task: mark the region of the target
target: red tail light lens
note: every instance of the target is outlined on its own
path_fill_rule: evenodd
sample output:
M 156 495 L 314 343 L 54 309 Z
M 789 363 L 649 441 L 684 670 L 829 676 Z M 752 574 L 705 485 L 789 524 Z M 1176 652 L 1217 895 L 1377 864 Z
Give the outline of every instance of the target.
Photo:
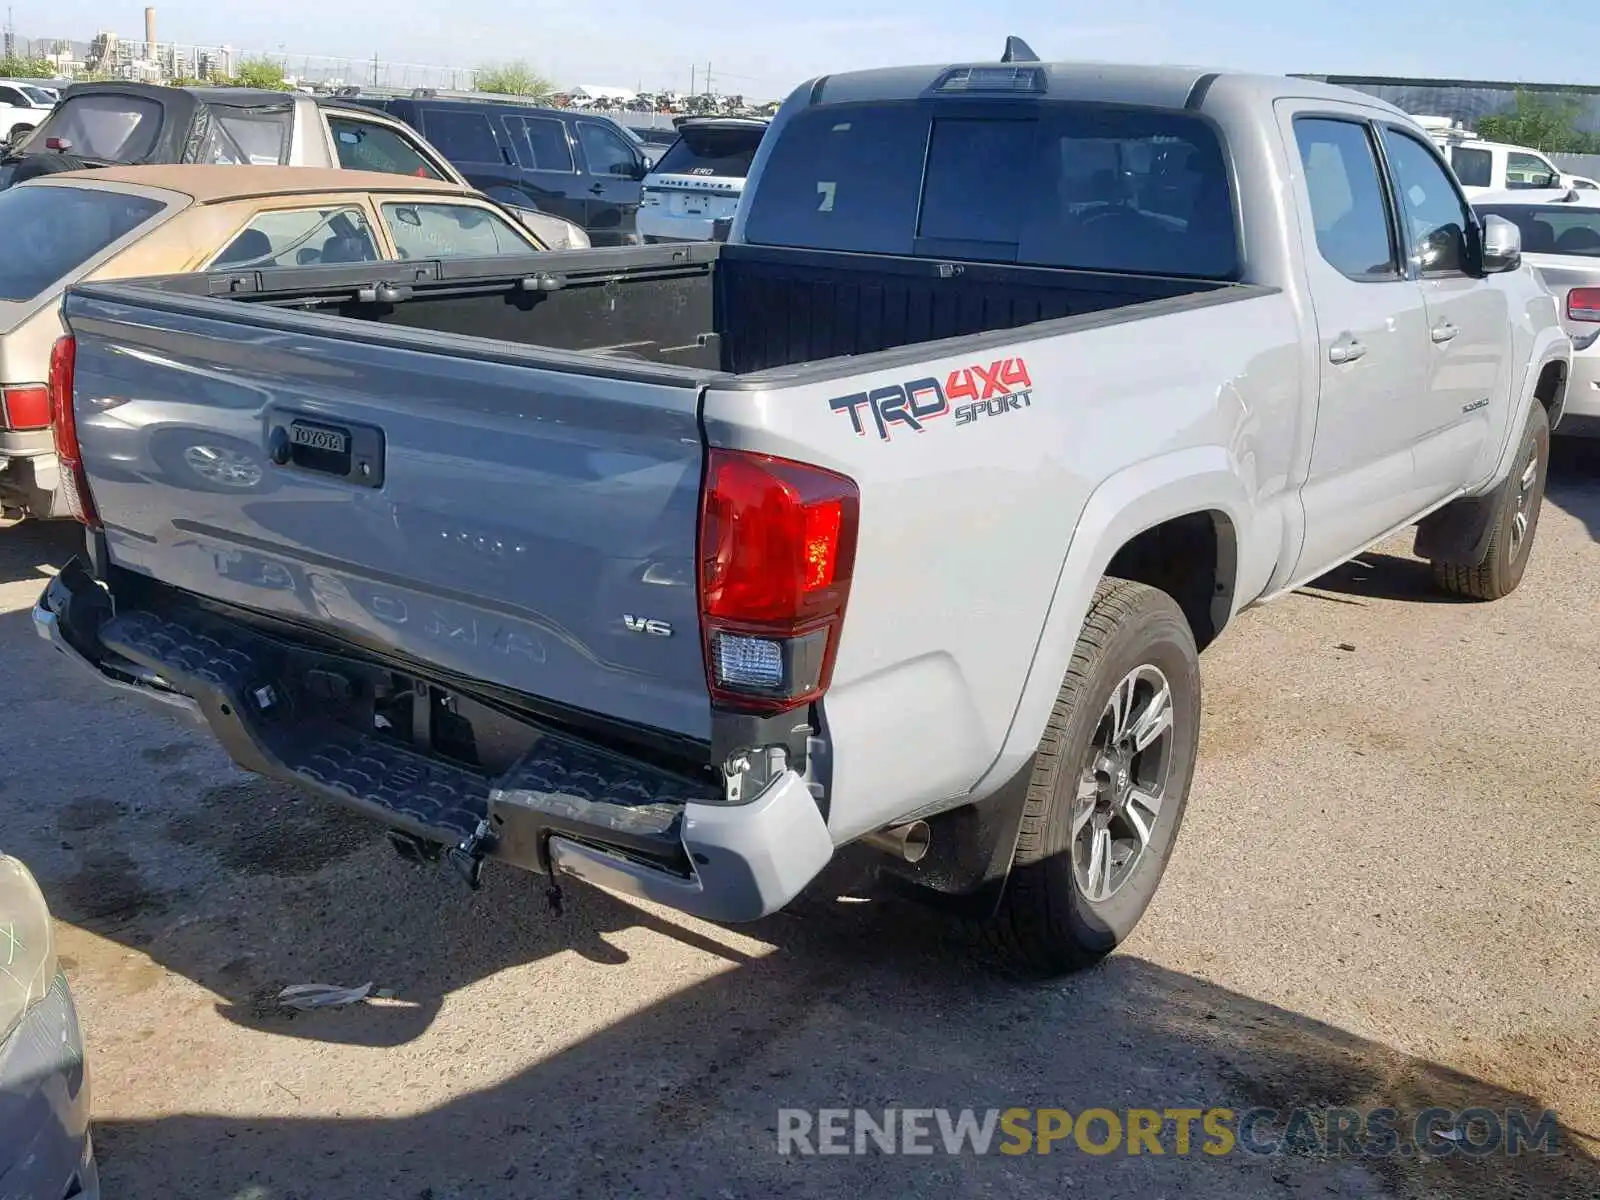
M 69 509 L 75 518 L 91 528 L 101 528 L 101 523 L 89 488 L 77 435 L 73 399 L 75 368 L 75 339 L 69 336 L 58 339 L 53 346 L 50 365 L 49 388 L 50 407 L 53 411 L 53 430 L 55 446 L 60 466 L 62 485 Z
M 1567 301 L 1567 315 L 1570 320 L 1581 322 L 1600 322 L 1600 288 L 1574 288 L 1569 291 Z
M 782 712 L 816 700 L 828 687 L 853 570 L 859 519 L 859 492 L 853 480 L 818 467 L 763 455 L 715 449 L 709 452 L 703 498 L 699 546 L 701 608 L 708 678 L 714 703 L 759 712 Z
M 0 394 L 0 427 L 17 431 L 38 430 L 49 428 L 52 422 L 49 390 L 44 387 L 17 387 L 4 389 Z

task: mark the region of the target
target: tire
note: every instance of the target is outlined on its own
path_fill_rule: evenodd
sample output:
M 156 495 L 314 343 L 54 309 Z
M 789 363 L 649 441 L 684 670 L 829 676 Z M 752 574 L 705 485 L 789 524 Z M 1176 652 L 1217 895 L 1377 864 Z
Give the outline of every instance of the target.
M 1156 892 L 1182 823 L 1197 754 L 1201 696 L 1198 654 L 1190 626 L 1176 602 L 1168 594 L 1142 584 L 1108 577 L 1100 583 L 1036 756 L 1013 865 L 998 910 L 983 929 L 990 956 L 1008 973 L 1035 978 L 1057 976 L 1093 965 L 1129 936 Z M 1132 680 L 1131 728 L 1147 711 L 1140 698 L 1154 694 L 1163 679 L 1170 699 L 1171 726 L 1130 761 L 1101 752 L 1116 721 L 1107 705 Z M 1139 844 L 1129 812 L 1143 819 L 1149 837 L 1135 855 L 1101 879 L 1094 876 L 1094 847 L 1102 821 L 1115 853 Z M 1131 802 L 1130 783 L 1151 795 L 1155 776 L 1160 775 L 1159 803 L 1152 820 L 1147 806 Z M 1088 809 L 1086 823 L 1074 839 L 1074 816 Z M 1096 800 L 1084 798 L 1093 779 Z M 1108 895 L 1095 894 L 1115 882 Z
M 1482 560 L 1468 565 L 1434 560 L 1432 566 L 1436 584 L 1447 593 L 1481 601 L 1498 600 L 1512 593 L 1521 582 L 1536 535 L 1545 490 L 1549 458 L 1550 432 L 1548 415 L 1542 404 L 1534 403 L 1524 428 L 1520 447 L 1511 472 L 1497 492 L 1491 517 L 1493 530 Z

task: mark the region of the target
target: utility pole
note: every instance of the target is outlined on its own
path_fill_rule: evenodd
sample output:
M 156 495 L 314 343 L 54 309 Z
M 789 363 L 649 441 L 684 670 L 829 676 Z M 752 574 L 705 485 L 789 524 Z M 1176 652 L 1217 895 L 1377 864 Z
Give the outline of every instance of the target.
M 691 85 L 689 91 L 689 96 L 692 97 L 697 94 L 695 84 L 697 66 L 691 65 Z
M 375 52 L 373 57 L 372 78 L 372 85 L 375 89 L 379 84 L 379 55 Z
M 706 92 L 709 96 L 714 94 L 712 83 L 711 63 L 708 61 L 705 77 L 705 84 Z

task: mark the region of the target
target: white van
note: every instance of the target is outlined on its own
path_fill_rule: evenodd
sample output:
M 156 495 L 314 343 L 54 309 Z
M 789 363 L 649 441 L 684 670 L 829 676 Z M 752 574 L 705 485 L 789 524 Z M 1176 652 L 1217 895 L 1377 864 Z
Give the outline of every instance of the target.
M 1541 152 L 1530 147 L 1480 140 L 1474 132 L 1447 118 L 1420 115 L 1416 119 L 1444 153 L 1469 199 L 1491 192 L 1530 189 L 1600 189 L 1595 180 L 1564 172 Z

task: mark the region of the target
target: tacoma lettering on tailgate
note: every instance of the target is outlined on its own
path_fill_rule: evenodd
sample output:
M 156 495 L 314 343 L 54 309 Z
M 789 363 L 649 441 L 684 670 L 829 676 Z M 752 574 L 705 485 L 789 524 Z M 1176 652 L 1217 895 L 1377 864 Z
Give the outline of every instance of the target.
M 943 382 L 932 376 L 830 399 L 829 406 L 835 413 L 847 413 L 857 436 L 866 436 L 868 427 L 862 415 L 865 410 L 880 440 L 891 441 L 892 426 L 899 424 L 914 432 L 924 432 L 930 421 L 953 413 L 957 427 L 968 425 L 987 415 L 991 417 L 1031 407 L 1032 380 L 1023 358 L 999 359 L 985 366 L 976 364 L 951 371 Z

